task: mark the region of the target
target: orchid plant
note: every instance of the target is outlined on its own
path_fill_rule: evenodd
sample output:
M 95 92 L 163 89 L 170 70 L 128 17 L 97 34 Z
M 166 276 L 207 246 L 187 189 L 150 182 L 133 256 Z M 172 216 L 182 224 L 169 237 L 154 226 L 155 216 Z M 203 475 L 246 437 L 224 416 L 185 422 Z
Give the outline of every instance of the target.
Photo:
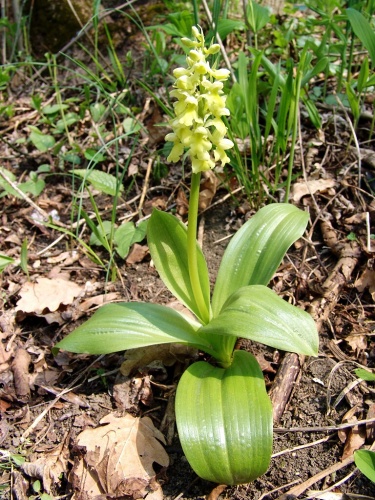
M 206 47 L 202 31 L 194 26 L 192 39 L 182 38 L 182 42 L 187 49 L 187 67 L 174 69 L 175 83 L 171 94 L 176 100 L 174 104 L 175 115 L 170 122 L 172 130 L 165 138 L 173 143 L 168 159 L 176 163 L 184 154 L 191 159 L 192 176 L 187 227 L 173 215 L 154 209 L 148 224 L 147 237 L 152 260 L 166 286 L 195 317 L 182 314 L 166 306 L 139 302 L 113 303 L 102 306 L 91 318 L 57 344 L 58 348 L 79 353 L 102 354 L 155 344 L 172 343 L 188 344 L 208 354 L 211 361 L 198 361 L 189 366 L 179 381 L 176 396 L 176 422 L 183 451 L 195 472 L 204 479 L 230 485 L 249 482 L 265 472 L 269 465 L 272 447 L 272 407 L 259 364 L 251 353 L 234 348 L 239 337 L 261 342 L 278 349 L 314 356 L 318 350 L 318 335 L 314 322 L 309 314 L 285 301 L 267 286 L 290 245 L 303 234 L 308 220 L 308 214 L 289 204 L 274 204 L 264 207 L 235 234 L 224 253 L 211 298 L 207 262 L 196 239 L 199 191 L 201 172 L 229 162 L 226 151 L 234 145 L 226 136 L 227 129 L 222 117 L 229 115 L 222 83 L 229 77 L 229 71 L 211 66 L 208 58 L 220 51 L 217 43 Z

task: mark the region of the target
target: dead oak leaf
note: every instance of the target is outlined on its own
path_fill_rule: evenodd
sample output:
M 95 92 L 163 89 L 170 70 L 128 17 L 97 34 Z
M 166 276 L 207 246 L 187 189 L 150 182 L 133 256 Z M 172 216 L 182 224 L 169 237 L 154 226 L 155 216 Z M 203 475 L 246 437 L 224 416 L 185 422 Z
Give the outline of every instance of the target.
M 105 494 L 112 495 L 117 493 L 125 488 L 128 495 L 138 498 L 144 498 L 147 494 L 147 490 L 151 490 L 158 497 L 163 498 L 161 488 L 151 481 L 154 475 L 153 463 L 155 462 L 164 467 L 169 466 L 169 458 L 161 443 L 165 443 L 164 436 L 153 424 L 149 417 L 135 418 L 129 414 L 119 418 L 110 413 L 100 421 L 101 426 L 94 429 L 85 429 L 77 438 L 76 445 L 81 449 L 87 450 L 76 460 L 69 478 L 73 484 L 75 492 L 73 500 L 83 498 L 83 492 L 90 498 Z M 134 483 L 136 485 L 133 491 L 129 491 L 129 486 Z M 142 488 L 142 494 L 139 487 L 140 484 L 149 488 Z
M 75 298 L 82 292 L 82 288 L 76 283 L 60 278 L 50 279 L 41 277 L 37 279 L 36 283 L 26 282 L 19 291 L 20 299 L 17 303 L 16 312 L 33 313 L 37 315 L 43 315 L 46 311 L 53 312 L 57 311 L 61 304 L 67 305 L 72 303 Z
M 294 202 L 299 202 L 304 196 L 313 194 L 317 192 L 324 192 L 333 188 L 337 185 L 335 179 L 327 178 L 329 179 L 321 179 L 305 181 L 301 181 L 294 184 L 292 190 L 292 197 Z

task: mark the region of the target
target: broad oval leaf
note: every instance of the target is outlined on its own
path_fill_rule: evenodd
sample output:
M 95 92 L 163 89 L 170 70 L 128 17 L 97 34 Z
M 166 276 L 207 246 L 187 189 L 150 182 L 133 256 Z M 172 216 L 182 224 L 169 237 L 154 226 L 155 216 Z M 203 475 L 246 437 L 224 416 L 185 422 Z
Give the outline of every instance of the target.
M 184 372 L 178 385 L 176 397 L 176 421 L 181 443 L 185 456 L 196 473 L 204 479 L 222 484 L 238 484 L 250 482 L 265 472 L 269 465 L 272 449 L 272 406 L 266 391 L 262 372 L 257 361 L 250 353 L 243 351 L 235 351 L 231 366 L 225 369 L 213 366 L 203 361 L 195 363 Z
M 90 319 L 81 325 L 56 345 L 56 348 L 78 353 L 101 354 L 106 354 L 127 349 L 174 342 L 192 345 L 200 349 L 210 352 L 210 346 L 196 335 L 198 324 L 186 319 L 176 311 L 165 306 L 154 304 L 134 302 L 135 303 L 113 303 L 107 304 L 98 309 Z
M 281 350 L 314 356 L 318 355 L 319 339 L 317 330 L 314 320 L 307 312 L 286 302 L 273 291 L 263 285 L 251 285 L 242 288 L 237 291 L 228 299 L 219 315 L 200 329 L 199 334 L 213 339 L 215 335 L 226 336 L 230 335 L 250 339 Z
M 232 238 L 225 252 L 221 262 L 212 298 L 212 307 L 213 317 L 217 316 L 228 297 L 235 291 L 244 286 L 256 284 L 267 285 L 277 269 L 288 248 L 302 235 L 306 227 L 309 215 L 291 204 L 282 203 L 265 206 L 261 209 L 248 221 L 242 227 Z
M 188 265 L 187 248 L 187 230 L 184 224 L 172 215 L 158 210 L 154 210 L 148 224 L 147 233 L 148 244 L 151 256 L 158 272 L 164 283 L 173 294 L 203 322 L 205 320 L 200 315 L 199 309 L 193 291 L 190 280 Z M 205 304 L 206 311 L 210 311 L 210 286 L 207 265 L 201 249 L 197 242 L 197 256 L 200 281 L 201 288 Z

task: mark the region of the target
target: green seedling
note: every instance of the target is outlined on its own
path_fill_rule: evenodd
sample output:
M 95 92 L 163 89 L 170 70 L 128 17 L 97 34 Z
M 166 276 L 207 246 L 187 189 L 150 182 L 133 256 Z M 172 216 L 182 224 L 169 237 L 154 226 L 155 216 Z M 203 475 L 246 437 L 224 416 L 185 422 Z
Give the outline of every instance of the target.
M 22 199 L 22 195 L 11 185 L 16 184 L 17 188 L 24 193 L 34 196 L 39 196 L 43 190 L 45 186 L 45 181 L 38 175 L 48 172 L 50 166 L 43 165 L 38 168 L 37 172 L 31 171 L 29 175 L 29 179 L 21 183 L 17 183 L 17 179 L 14 174 L 3 167 L 0 168 L 4 175 L 0 177 L 0 198 L 1 198 L 7 195 Z M 7 178 L 10 182 L 6 181 Z
M 175 115 L 170 122 L 172 132 L 165 137 L 174 144 L 167 160 L 177 162 L 183 154 L 190 158 L 192 166 L 192 179 L 189 204 L 188 227 L 171 214 L 154 210 L 148 223 L 147 236 L 150 251 L 154 264 L 166 286 L 194 315 L 194 319 L 162 305 L 138 302 L 104 304 L 92 317 L 57 344 L 57 348 L 79 353 L 104 354 L 127 349 L 174 342 L 190 345 L 208 354 L 212 360 L 195 362 L 181 375 L 176 394 L 176 421 L 183 450 L 194 471 L 204 479 L 223 484 L 237 484 L 249 482 L 265 472 L 269 465 L 272 447 L 272 408 L 259 364 L 252 354 L 235 348 L 239 337 L 261 342 L 275 348 L 315 356 L 318 351 L 318 335 L 314 322 L 309 314 L 285 301 L 267 286 L 290 245 L 303 234 L 308 220 L 308 214 L 289 204 L 275 204 L 264 207 L 235 234 L 224 253 L 211 298 L 207 263 L 196 239 L 199 192 L 201 172 L 214 167 L 217 161 L 224 165 L 229 161 L 226 151 L 233 147 L 233 142 L 225 138 L 227 129 L 221 118 L 230 113 L 225 106 L 223 83 L 229 76 L 229 70 L 211 68 L 208 58 L 220 50 L 216 43 L 206 48 L 202 31 L 193 27 L 194 40 L 183 38 L 182 42 L 188 50 L 187 67 L 174 69 L 175 83 L 171 96 L 177 100 L 174 104 Z

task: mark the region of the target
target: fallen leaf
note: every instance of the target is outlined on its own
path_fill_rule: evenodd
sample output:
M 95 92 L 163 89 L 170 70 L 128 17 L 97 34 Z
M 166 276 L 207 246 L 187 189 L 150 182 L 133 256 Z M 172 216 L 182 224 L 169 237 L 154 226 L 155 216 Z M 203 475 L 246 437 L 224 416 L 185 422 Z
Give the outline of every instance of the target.
M 211 170 L 203 172 L 203 176 L 204 180 L 200 187 L 199 200 L 199 209 L 204 210 L 209 206 L 210 206 L 215 195 L 218 187 L 220 183 L 220 181 L 216 174 Z
M 343 460 L 350 456 L 358 449 L 364 444 L 366 436 L 366 431 L 364 426 L 355 425 L 355 426 L 349 428 L 345 433 L 341 433 L 340 440 L 342 441 L 346 434 L 345 444 L 341 460 Z M 358 408 L 353 408 L 343 417 L 342 422 L 345 423 L 354 423 L 358 420 L 354 415 Z
M 26 462 L 21 465 L 21 470 L 29 476 L 40 479 L 43 483 L 43 487 L 46 493 L 51 493 L 51 485 L 56 485 L 61 480 L 61 475 L 66 473 L 67 469 L 69 455 L 68 444 L 68 435 L 66 435 L 62 442 L 56 447 L 50 451 L 44 452 L 43 456 L 32 462 Z
M 345 340 L 349 345 L 354 352 L 356 354 L 357 354 L 362 350 L 366 350 L 367 346 L 367 340 L 366 335 L 356 334 L 352 335 L 348 335 L 345 339 Z
M 373 301 L 375 301 L 375 271 L 370 269 L 366 268 L 361 275 L 355 282 L 354 285 L 357 289 L 360 292 L 364 292 L 365 288 L 369 288 L 369 291 L 372 297 Z
M 126 259 L 126 263 L 129 265 L 138 263 L 143 261 L 144 257 L 148 254 L 148 246 L 146 245 L 140 245 L 136 243 L 135 243 L 132 248 L 127 258 Z
M 82 292 L 82 288 L 77 284 L 73 282 L 59 278 L 55 279 L 41 278 L 37 278 L 37 283 L 26 282 L 19 292 L 20 298 L 15 309 L 16 312 L 33 313 L 39 316 L 43 316 L 49 313 L 57 311 L 61 304 L 66 305 L 71 304 L 76 297 Z
M 176 208 L 178 215 L 182 216 L 183 217 L 188 213 L 189 203 L 184 190 L 180 188 L 177 193 L 176 202 Z
M 160 486 L 152 479 L 155 474 L 153 467 L 154 462 L 166 468 L 169 464 L 169 458 L 161 443 L 165 443 L 164 436 L 154 426 L 152 421 L 149 417 L 135 418 L 128 414 L 123 417 L 117 417 L 111 413 L 100 421 L 101 426 L 94 429 L 87 429 L 78 435 L 76 442 L 77 448 L 86 450 L 77 457 L 69 477 L 74 487 L 75 493 L 72 500 L 77 500 L 81 498 L 92 498 L 104 494 L 115 495 L 124 494 L 137 498 L 148 498 L 147 488 L 151 488 L 154 492 L 158 492 L 155 498 L 162 500 L 163 496 Z M 143 494 L 137 497 L 141 489 Z
M 303 181 L 297 182 L 293 185 L 292 192 L 292 197 L 294 202 L 298 203 L 301 199 L 303 197 L 307 195 L 313 194 L 317 192 L 323 192 L 335 187 L 336 183 L 335 179 L 319 179 L 317 180 Z
M 161 361 L 166 366 L 173 366 L 178 361 L 183 361 L 190 357 L 191 358 L 197 355 L 197 350 L 189 346 L 170 343 L 172 344 L 163 344 L 154 346 L 150 346 L 127 350 L 125 354 L 125 361 L 121 364 L 120 371 L 123 376 L 128 376 L 136 370 L 146 366 L 156 360 Z
M 111 293 L 103 294 L 92 297 L 86 300 L 79 304 L 78 309 L 84 312 L 85 312 L 91 308 L 93 306 L 99 306 L 105 303 L 113 302 L 119 298 L 119 294 L 117 292 L 113 292 Z

